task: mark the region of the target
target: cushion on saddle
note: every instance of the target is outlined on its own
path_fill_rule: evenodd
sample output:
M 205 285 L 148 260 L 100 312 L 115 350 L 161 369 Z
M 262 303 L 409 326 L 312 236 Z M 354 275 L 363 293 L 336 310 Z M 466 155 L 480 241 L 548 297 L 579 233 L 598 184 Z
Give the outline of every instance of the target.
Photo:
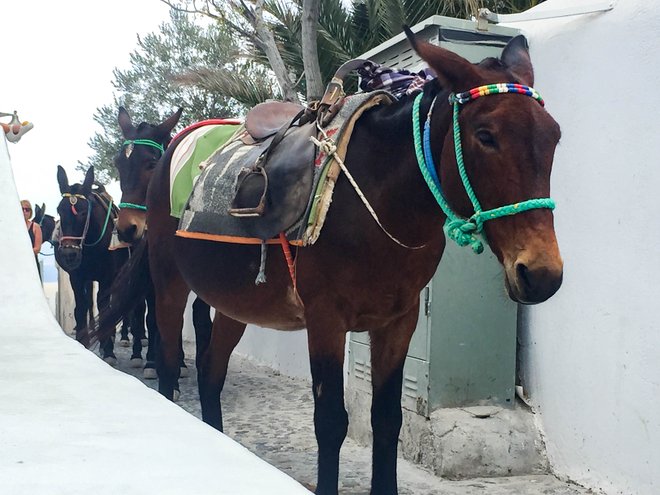
M 328 156 L 321 152 L 317 154 L 316 146 L 310 141 L 310 137 L 317 137 L 316 123 L 288 128 L 281 142 L 271 150 L 263 166 L 268 176 L 267 203 L 263 215 L 256 217 L 235 217 L 228 213 L 236 196 L 241 172 L 254 165 L 273 140 L 273 136 L 254 144 L 245 144 L 239 133 L 203 163 L 201 172 L 181 216 L 177 236 L 240 243 L 281 242 L 273 239 L 283 231 L 292 244 L 309 245 L 317 240 L 332 198 L 332 193 L 340 168 L 333 155 Z M 354 125 L 365 110 L 379 104 L 388 104 L 394 100 L 385 90 L 346 97 L 338 113 L 324 130 L 337 148 L 337 154 L 343 161 Z M 255 186 L 251 200 L 255 205 L 263 189 Z M 241 187 L 238 192 L 245 193 Z
M 268 101 L 257 105 L 248 111 L 245 118 L 245 127 L 247 132 L 256 140 L 261 140 L 274 134 L 284 125 L 292 121 L 292 119 L 305 108 L 301 105 L 289 102 L 273 101 Z
M 180 218 L 189 197 L 192 191 L 195 180 L 200 174 L 205 162 L 234 136 L 242 126 L 238 125 L 218 124 L 208 124 L 200 127 L 193 125 L 193 129 L 179 142 L 172 156 L 170 168 L 170 193 L 171 215 L 176 218 Z

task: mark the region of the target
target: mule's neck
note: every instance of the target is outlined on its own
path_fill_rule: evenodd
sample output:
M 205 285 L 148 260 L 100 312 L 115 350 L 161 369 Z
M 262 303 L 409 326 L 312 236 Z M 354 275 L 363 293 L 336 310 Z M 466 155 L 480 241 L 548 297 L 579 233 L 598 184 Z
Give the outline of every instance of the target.
M 369 149 L 361 153 L 357 149 L 353 153 L 353 164 L 361 169 L 362 179 L 370 186 L 372 182 L 379 192 L 378 196 L 387 199 L 378 205 L 374 205 L 379 213 L 383 211 L 397 223 L 403 227 L 409 240 L 423 241 L 434 230 L 442 236 L 442 226 L 446 218 L 422 176 L 416 157 L 413 136 L 413 103 L 416 95 L 411 95 L 388 106 L 380 107 L 366 115 L 358 121 L 354 135 L 370 144 Z M 439 168 L 443 144 L 451 125 L 451 110 L 447 99 L 449 92 L 441 89 L 436 82 L 426 84 L 419 114 L 421 119 L 416 123 L 422 133 L 425 120 L 433 99 L 438 96 L 433 111 L 432 134 L 433 157 Z M 358 160 L 362 160 L 362 164 L 358 165 Z
M 90 249 L 107 250 L 110 244 L 112 233 L 112 218 L 109 218 L 106 225 L 106 218 L 111 205 L 100 199 L 98 195 L 94 194 L 91 196 L 92 208 L 90 223 L 85 239 L 83 240 L 85 249 Z

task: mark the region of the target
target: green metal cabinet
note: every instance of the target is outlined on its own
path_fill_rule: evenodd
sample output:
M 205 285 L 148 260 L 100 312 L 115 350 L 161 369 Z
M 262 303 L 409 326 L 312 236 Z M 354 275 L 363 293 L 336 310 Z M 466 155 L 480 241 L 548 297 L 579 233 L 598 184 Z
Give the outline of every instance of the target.
M 422 293 L 419 320 L 406 358 L 402 396 L 403 407 L 424 416 L 441 407 L 455 407 L 484 404 L 509 405 L 513 403 L 515 388 L 517 305 L 510 300 L 505 292 L 502 268 L 488 248 L 482 255 L 476 255 L 470 250 L 448 242 L 443 258 L 434 277 Z M 475 63 L 489 56 L 499 56 L 508 40 L 519 33 L 516 29 L 490 25 L 486 32 L 477 30 L 477 23 L 439 16 L 434 16 L 412 28 L 418 37 L 453 51 Z M 367 333 L 350 333 L 347 386 L 370 393 L 369 338 Z M 404 68 L 414 71 L 421 70 L 425 65 L 414 52 L 402 34 L 361 56 L 391 67 Z

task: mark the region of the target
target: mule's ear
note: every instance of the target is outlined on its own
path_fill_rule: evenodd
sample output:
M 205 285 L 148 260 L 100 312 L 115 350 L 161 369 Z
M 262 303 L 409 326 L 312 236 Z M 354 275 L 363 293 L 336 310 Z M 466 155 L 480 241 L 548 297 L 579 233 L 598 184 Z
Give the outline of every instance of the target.
M 445 88 L 455 91 L 464 91 L 470 88 L 478 79 L 478 72 L 474 65 L 462 57 L 446 49 L 431 44 L 427 42 L 416 39 L 414 33 L 405 25 L 404 30 L 407 37 L 416 53 L 435 71 L 437 77 Z
M 183 108 L 180 108 L 160 124 L 157 127 L 157 131 L 158 135 L 164 138 L 169 136 L 172 130 L 177 124 L 182 114 Z
M 90 166 L 87 171 L 85 177 L 84 181 L 82 184 L 81 189 L 85 195 L 91 193 L 91 189 L 94 182 L 94 167 Z
M 35 205 L 33 221 L 38 222 L 40 221 L 42 214 L 42 210 L 40 206 L 39 205 Z
M 528 44 L 526 38 L 522 35 L 518 35 L 509 41 L 502 54 L 501 59 L 505 66 L 519 79 L 520 83 L 529 86 L 534 86 L 534 74 L 528 49 Z
M 118 121 L 121 130 L 124 137 L 129 139 L 133 137 L 135 133 L 135 128 L 132 123 L 131 117 L 123 106 L 119 106 Z
M 66 172 L 62 166 L 58 164 L 57 178 L 61 194 L 69 193 L 70 188 Z

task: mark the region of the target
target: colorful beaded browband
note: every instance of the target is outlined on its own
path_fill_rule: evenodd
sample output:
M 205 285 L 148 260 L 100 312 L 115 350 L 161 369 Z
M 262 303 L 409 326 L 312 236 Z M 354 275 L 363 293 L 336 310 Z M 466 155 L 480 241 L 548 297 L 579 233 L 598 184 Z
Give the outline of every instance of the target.
M 485 95 L 503 93 L 517 93 L 532 97 L 544 107 L 544 101 L 538 92 L 534 88 L 516 83 L 496 83 L 498 84 L 493 84 L 477 87 L 465 92 L 456 94 L 450 96 L 450 102 L 455 102 L 463 104 Z

